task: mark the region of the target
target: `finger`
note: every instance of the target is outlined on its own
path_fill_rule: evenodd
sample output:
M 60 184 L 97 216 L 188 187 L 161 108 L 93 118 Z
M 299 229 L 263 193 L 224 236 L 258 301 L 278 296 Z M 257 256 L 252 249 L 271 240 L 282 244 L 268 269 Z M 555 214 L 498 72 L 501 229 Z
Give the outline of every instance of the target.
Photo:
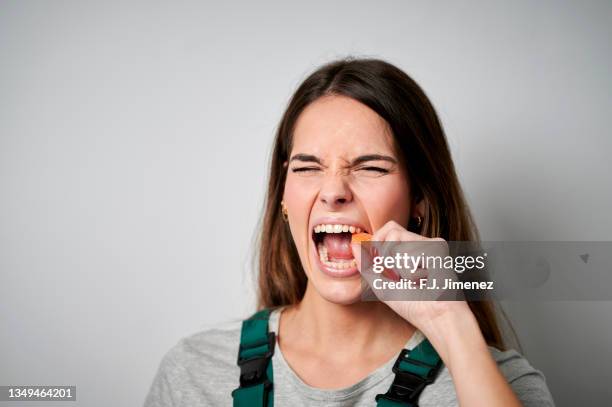
M 382 242 L 374 244 L 380 248 L 381 254 L 384 256 L 395 256 L 398 252 L 407 250 L 397 250 L 400 249 L 412 249 L 413 244 L 407 245 L 402 243 L 407 242 L 421 241 L 424 238 L 402 228 L 396 222 L 388 222 L 383 229 L 381 229 L 375 233 L 372 240 L 376 242 Z
M 378 255 L 378 251 L 369 242 L 357 241 L 351 241 L 351 247 L 353 254 L 353 256 L 356 262 L 358 270 L 362 273 L 367 272 L 372 272 L 371 268 L 373 263 L 372 259 Z
M 366 256 L 365 258 L 366 264 L 372 264 L 373 257 L 378 256 L 378 251 L 374 248 L 367 244 L 369 250 L 364 248 L 361 241 L 352 241 L 351 246 L 352 252 L 357 264 L 357 267 L 360 272 L 364 271 L 364 255 Z M 394 281 L 399 281 L 399 274 L 392 269 L 385 268 L 381 274 L 390 279 Z
M 385 297 L 385 289 L 376 288 L 376 282 L 380 286 L 384 285 L 384 283 L 390 283 L 398 280 L 391 279 L 386 276 L 384 272 L 382 274 L 374 273 L 372 270 L 364 270 L 361 274 L 365 286 L 364 288 L 364 292 L 367 288 L 368 293 L 363 292 L 362 297 L 370 293 L 371 293 L 375 299 L 382 301 L 389 299 Z
M 398 228 L 392 228 L 394 229 L 387 230 L 385 234 L 381 234 L 375 245 L 380 248 L 381 255 L 387 257 L 393 257 L 399 252 L 403 242 L 410 241 L 414 238 L 410 233 L 405 230 Z
M 429 282 L 429 273 L 427 269 L 422 268 L 418 268 L 412 271 L 404 270 L 400 272 L 402 279 L 413 281 L 416 288 L 402 292 L 402 300 L 407 301 L 426 301 L 435 299 L 426 287 Z
M 422 300 L 431 301 L 454 300 L 460 300 L 464 298 L 464 294 L 462 290 L 449 287 L 448 282 L 458 281 L 456 274 L 452 270 L 443 268 L 429 269 L 420 269 L 415 273 L 415 277 L 420 288 L 419 293 Z M 423 281 L 421 285 L 421 280 Z

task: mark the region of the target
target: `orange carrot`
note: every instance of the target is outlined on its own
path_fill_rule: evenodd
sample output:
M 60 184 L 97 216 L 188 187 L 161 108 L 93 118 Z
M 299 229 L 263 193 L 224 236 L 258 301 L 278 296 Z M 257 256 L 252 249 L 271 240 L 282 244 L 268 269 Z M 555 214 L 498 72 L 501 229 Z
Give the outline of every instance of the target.
M 372 235 L 364 232 L 364 233 L 353 234 L 351 239 L 351 243 L 360 243 L 365 241 L 369 241 L 372 239 Z

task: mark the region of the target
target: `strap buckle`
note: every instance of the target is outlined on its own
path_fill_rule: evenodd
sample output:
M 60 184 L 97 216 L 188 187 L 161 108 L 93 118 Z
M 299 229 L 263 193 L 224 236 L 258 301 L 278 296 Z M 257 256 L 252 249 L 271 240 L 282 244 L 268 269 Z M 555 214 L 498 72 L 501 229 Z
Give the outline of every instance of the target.
M 249 387 L 262 383 L 271 385 L 267 377 L 266 371 L 270 360 L 274 353 L 275 341 L 275 332 L 269 332 L 267 338 L 267 342 L 252 345 L 251 348 L 263 345 L 267 343 L 268 349 L 266 353 L 257 355 L 247 358 L 240 358 L 240 351 L 237 363 L 240 368 L 240 388 Z M 240 350 L 243 349 L 241 345 Z
M 387 393 L 376 395 L 376 402 L 381 398 L 386 399 L 400 403 L 407 403 L 411 406 L 417 406 L 418 398 L 425 387 L 433 382 L 441 364 L 441 360 L 434 366 L 412 359 L 406 358 L 406 354 L 411 351 L 403 349 L 395 362 L 392 370 L 395 374 L 394 380 Z M 401 370 L 399 366 L 401 362 L 410 363 L 417 366 L 424 367 L 429 369 L 429 374 L 425 377 Z

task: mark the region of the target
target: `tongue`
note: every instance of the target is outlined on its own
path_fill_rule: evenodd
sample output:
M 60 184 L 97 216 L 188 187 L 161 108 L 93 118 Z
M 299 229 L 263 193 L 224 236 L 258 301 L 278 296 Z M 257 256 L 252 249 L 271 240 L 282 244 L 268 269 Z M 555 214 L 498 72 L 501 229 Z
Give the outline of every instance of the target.
M 326 233 L 324 237 L 323 243 L 327 249 L 328 258 L 350 260 L 354 258 L 350 244 L 351 242 L 351 233 Z

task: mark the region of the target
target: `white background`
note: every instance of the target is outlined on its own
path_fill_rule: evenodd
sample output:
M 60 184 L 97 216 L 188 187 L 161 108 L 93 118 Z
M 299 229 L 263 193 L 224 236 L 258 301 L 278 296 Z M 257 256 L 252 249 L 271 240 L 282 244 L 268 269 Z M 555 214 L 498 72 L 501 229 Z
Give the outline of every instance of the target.
M 610 182 L 612 144 L 606 115 L 611 114 L 611 73 L 612 8 L 609 2 L 366 2 L 164 2 L 2 1 L 0 13 L 0 384 L 76 384 L 79 406 L 134 406 L 142 403 L 162 355 L 183 336 L 225 320 L 244 317 L 254 308 L 250 261 L 253 238 L 262 203 L 268 159 L 275 127 L 292 92 L 311 70 L 333 58 L 348 55 L 380 57 L 394 63 L 414 77 L 431 97 L 443 121 L 463 187 L 485 240 L 610 240 L 612 196 Z M 558 406 L 583 405 L 586 400 L 608 400 L 612 334 L 611 303 L 553 303 L 507 304 L 530 363 L 544 371 Z

